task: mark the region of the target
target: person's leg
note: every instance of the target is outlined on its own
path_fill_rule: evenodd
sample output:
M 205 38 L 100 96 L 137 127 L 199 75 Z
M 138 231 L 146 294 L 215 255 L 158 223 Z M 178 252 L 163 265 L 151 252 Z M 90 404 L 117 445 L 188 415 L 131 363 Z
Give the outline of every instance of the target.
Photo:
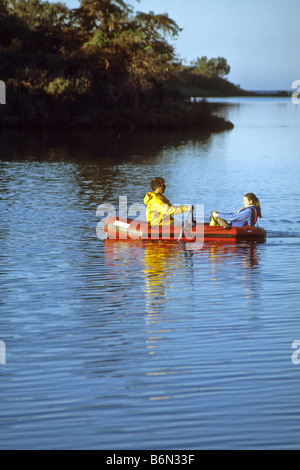
M 231 228 L 231 225 L 227 223 L 227 221 L 219 217 L 216 218 L 212 217 L 211 219 L 210 226 L 220 226 L 224 228 L 229 229 Z

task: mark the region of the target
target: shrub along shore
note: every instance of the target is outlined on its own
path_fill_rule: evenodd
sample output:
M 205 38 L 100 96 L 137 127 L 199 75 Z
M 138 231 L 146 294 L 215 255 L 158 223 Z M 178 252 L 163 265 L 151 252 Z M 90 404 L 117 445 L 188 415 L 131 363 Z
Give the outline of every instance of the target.
M 194 88 L 201 91 L 205 82 L 207 97 L 211 81 L 211 90 L 215 90 L 222 83 L 227 92 L 234 89 L 226 80 L 215 76 L 213 69 L 208 77 L 201 73 L 193 73 L 193 67 L 189 71 L 177 62 L 173 45 L 169 44 L 168 39 L 179 35 L 181 29 L 167 14 L 159 15 L 152 13 L 135 12 L 124 0 L 82 0 L 79 8 L 71 9 L 60 3 L 51 3 L 38 0 L 2 0 L 0 4 L 0 79 L 6 83 L 6 106 L 0 106 L 0 128 L 45 129 L 159 128 L 196 127 L 213 132 L 233 128 L 232 124 L 211 114 L 208 103 L 191 103 L 188 98 Z

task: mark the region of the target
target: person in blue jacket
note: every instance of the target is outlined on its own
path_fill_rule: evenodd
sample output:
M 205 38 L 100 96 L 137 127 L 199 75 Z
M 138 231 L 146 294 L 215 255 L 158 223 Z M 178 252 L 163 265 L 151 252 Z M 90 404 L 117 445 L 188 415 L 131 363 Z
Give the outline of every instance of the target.
M 235 213 L 225 213 L 213 211 L 211 215 L 212 215 L 210 226 L 221 226 L 229 229 L 233 226 L 255 226 L 257 222 L 258 218 L 262 218 L 261 208 L 259 200 L 254 193 L 249 193 L 244 196 L 244 207 Z

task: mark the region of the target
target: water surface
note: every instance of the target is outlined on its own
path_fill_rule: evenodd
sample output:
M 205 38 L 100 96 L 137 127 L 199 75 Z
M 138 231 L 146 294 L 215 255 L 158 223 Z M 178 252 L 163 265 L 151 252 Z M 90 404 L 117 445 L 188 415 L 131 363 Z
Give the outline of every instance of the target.
M 300 108 L 287 99 L 239 99 L 216 104 L 216 112 L 235 123 L 234 131 L 205 136 L 196 132 L 107 133 L 102 135 L 20 134 L 9 132 L 1 133 L 0 188 L 0 276 L 0 339 L 6 343 L 6 365 L 0 365 L 0 448 L 52 448 L 143 449 L 300 448 L 300 367 L 292 363 L 292 342 L 300 340 L 299 313 L 300 208 L 299 203 L 300 152 L 299 145 Z M 167 197 L 176 204 L 205 204 L 206 220 L 212 210 L 228 211 L 240 209 L 245 192 L 254 192 L 260 197 L 264 217 L 260 223 L 269 232 L 266 244 L 210 244 L 201 249 L 174 243 L 99 241 L 96 235 L 96 208 L 105 201 L 117 205 L 119 196 L 127 196 L 129 204 L 142 201 L 152 177 L 161 175 L 167 179 Z

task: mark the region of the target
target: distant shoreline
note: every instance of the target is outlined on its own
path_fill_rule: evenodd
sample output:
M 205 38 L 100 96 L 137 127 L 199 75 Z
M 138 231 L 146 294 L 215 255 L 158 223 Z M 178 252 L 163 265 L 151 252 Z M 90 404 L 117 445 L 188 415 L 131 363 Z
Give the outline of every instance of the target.
M 185 67 L 179 74 L 178 81 L 174 82 L 175 87 L 186 99 L 191 98 L 199 98 L 236 97 L 288 97 L 292 96 L 292 90 L 246 90 L 224 78 L 216 76 L 207 76 L 199 74 L 192 68 Z

